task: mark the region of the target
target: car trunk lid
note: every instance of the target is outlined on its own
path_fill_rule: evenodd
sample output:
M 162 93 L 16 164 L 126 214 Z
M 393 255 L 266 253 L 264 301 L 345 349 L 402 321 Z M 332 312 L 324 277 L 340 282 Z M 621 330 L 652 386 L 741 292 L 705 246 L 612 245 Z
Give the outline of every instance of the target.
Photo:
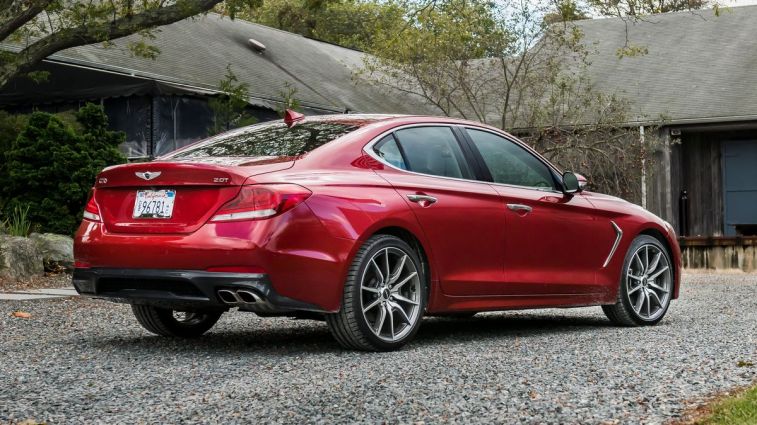
M 248 158 L 244 162 L 237 158 L 234 165 L 229 164 L 219 165 L 218 157 L 204 163 L 196 158 L 189 162 L 155 162 L 120 165 L 103 170 L 97 178 L 94 197 L 107 230 L 114 233 L 137 234 L 175 233 L 180 234 L 192 233 L 205 223 L 214 212 L 237 195 L 242 184 L 252 176 L 287 169 L 295 162 L 291 160 L 274 161 L 270 160 L 260 161 Z

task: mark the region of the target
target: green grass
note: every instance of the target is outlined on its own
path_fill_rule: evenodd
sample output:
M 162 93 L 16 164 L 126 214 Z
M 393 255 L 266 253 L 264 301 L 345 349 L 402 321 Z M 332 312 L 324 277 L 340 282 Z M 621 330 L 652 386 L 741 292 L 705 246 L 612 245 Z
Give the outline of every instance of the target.
M 757 385 L 738 395 L 721 400 L 712 405 L 711 414 L 698 423 L 704 425 L 753 425 L 757 424 Z
M 14 209 L 9 218 L 0 224 L 0 227 L 11 236 L 21 236 L 25 237 L 29 235 L 31 228 L 31 223 L 28 218 L 29 206 L 23 207 L 17 205 Z

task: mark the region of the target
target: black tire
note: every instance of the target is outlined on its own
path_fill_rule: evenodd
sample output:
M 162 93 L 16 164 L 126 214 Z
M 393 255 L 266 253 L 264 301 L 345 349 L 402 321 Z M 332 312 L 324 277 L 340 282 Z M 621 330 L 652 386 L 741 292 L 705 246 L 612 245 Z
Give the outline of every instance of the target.
M 188 315 L 186 321 L 178 320 L 174 315 L 175 310 L 145 305 L 132 304 L 132 310 L 139 323 L 147 330 L 152 333 L 163 336 L 185 338 L 195 338 L 202 335 L 214 326 L 224 312 L 221 311 L 185 312 Z
M 389 235 L 375 235 L 367 240 L 358 251 L 349 268 L 343 291 L 342 307 L 339 312 L 326 315 L 326 320 L 332 334 L 341 346 L 345 348 L 367 351 L 392 351 L 400 348 L 412 339 L 417 332 L 420 325 L 427 300 L 427 286 L 425 274 L 416 251 L 402 239 Z M 373 256 L 385 248 L 394 248 L 403 251 L 413 263 L 420 279 L 421 288 L 418 294 L 419 301 L 417 319 L 414 324 L 408 324 L 409 330 L 404 337 L 396 341 L 387 341 L 380 338 L 372 331 L 368 322 L 362 311 L 361 279 Z
M 626 275 L 633 260 L 634 253 L 642 247 L 646 245 L 654 245 L 662 252 L 669 267 L 673 267 L 670 258 L 670 254 L 663 244 L 657 239 L 651 236 L 645 235 L 639 235 L 634 240 L 628 250 L 625 257 L 619 280 L 618 298 L 615 304 L 602 306 L 602 310 L 610 321 L 615 325 L 630 327 L 655 325 L 663 319 L 670 305 L 671 296 L 668 296 L 664 306 L 660 306 L 661 311 L 658 316 L 650 320 L 643 317 L 635 311 L 631 303 L 628 292 L 628 286 L 626 283 Z M 673 271 L 671 268 L 669 278 L 673 280 Z M 672 281 L 670 284 L 670 291 L 672 291 Z

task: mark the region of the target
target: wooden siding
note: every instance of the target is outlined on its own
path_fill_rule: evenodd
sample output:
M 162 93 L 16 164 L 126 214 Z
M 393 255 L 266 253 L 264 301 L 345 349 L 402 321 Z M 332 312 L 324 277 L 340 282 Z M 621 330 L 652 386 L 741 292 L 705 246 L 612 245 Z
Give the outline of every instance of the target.
M 689 204 L 688 210 L 689 232 L 688 236 L 719 236 L 723 234 L 723 206 L 721 160 L 721 141 L 723 137 L 723 133 L 697 133 L 691 134 L 683 133 L 681 148 L 681 165 L 682 169 L 680 187 L 676 193 L 680 193 L 680 190 L 686 190 L 688 194 Z
M 663 142 L 659 147 L 647 171 L 647 209 L 670 222 L 681 236 L 703 237 L 722 236 L 724 231 L 723 167 L 722 148 L 724 142 L 731 140 L 757 140 L 757 123 L 751 123 L 752 128 L 741 126 L 709 128 L 705 127 L 682 129 L 682 135 L 672 140 L 668 135 L 669 129 L 663 127 L 661 135 Z M 679 220 L 680 195 L 682 190 L 686 190 L 688 198 L 688 234 L 682 236 Z
M 651 160 L 648 164 L 646 171 L 646 208 L 653 213 L 668 221 L 676 228 L 677 206 L 677 194 L 672 193 L 673 187 L 673 176 L 678 174 L 679 167 L 673 166 L 673 161 L 675 144 L 671 144 L 667 129 L 663 129 L 661 133 L 661 144 L 652 154 Z
M 683 267 L 689 269 L 703 269 L 716 270 L 739 269 L 743 271 L 750 272 L 757 270 L 757 237 L 690 237 L 679 239 L 682 252 Z

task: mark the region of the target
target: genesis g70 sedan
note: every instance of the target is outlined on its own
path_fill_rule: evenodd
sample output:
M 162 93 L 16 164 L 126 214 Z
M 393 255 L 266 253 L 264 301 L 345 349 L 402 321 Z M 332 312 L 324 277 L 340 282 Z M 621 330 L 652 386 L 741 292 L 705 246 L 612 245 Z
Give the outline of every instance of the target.
M 305 116 L 288 111 L 284 120 L 249 126 L 206 139 L 151 162 L 120 165 L 104 169 L 98 176 L 75 239 L 74 285 L 81 294 L 130 304 L 138 322 L 149 331 L 163 336 L 196 337 L 210 329 L 223 313 L 234 309 L 264 316 L 287 316 L 325 320 L 335 339 L 346 348 L 365 350 L 396 350 L 414 337 L 425 315 L 469 316 L 483 311 L 600 305 L 611 322 L 625 326 L 653 325 L 663 318 L 672 300 L 678 297 L 681 259 L 674 231 L 669 224 L 642 208 L 620 199 L 584 190 L 585 178 L 559 169 L 512 135 L 482 124 L 448 118 L 374 115 Z

